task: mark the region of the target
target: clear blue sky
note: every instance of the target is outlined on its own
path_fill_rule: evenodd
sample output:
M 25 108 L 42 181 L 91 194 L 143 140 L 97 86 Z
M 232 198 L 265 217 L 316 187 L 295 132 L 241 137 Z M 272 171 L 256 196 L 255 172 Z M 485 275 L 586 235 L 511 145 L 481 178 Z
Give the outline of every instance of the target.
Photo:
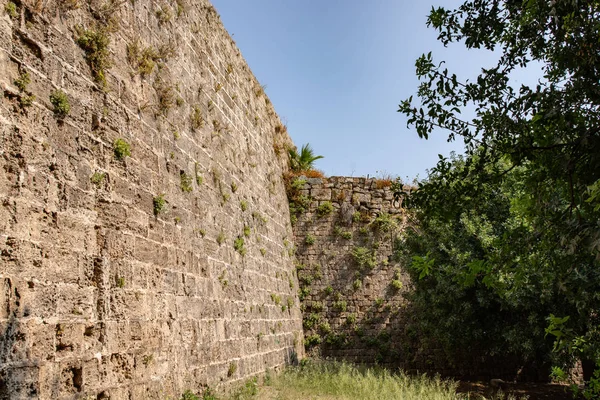
M 423 53 L 433 51 L 435 61 L 445 60 L 450 70 L 462 78 L 475 77 L 480 69 L 493 65 L 494 55 L 484 51 L 467 51 L 461 44 L 446 48 L 436 41 L 436 31 L 426 27 L 426 16 L 433 5 L 451 8 L 463 2 L 456 0 L 419 1 L 379 0 L 252 0 L 212 0 L 226 28 L 233 37 L 259 82 L 267 86 L 266 91 L 277 112 L 287 125 L 289 133 L 298 147 L 309 142 L 316 153 L 326 157 L 316 162 L 316 166 L 328 175 L 362 176 L 386 173 L 407 178 L 426 177 L 426 169 L 434 167 L 439 153 L 447 155 L 453 150 L 461 152 L 462 143 L 447 143 L 444 132 L 439 132 L 428 140 L 419 139 L 415 131 L 406 127 L 406 119 L 397 111 L 400 101 L 416 93 L 418 82 L 415 76 L 414 62 Z

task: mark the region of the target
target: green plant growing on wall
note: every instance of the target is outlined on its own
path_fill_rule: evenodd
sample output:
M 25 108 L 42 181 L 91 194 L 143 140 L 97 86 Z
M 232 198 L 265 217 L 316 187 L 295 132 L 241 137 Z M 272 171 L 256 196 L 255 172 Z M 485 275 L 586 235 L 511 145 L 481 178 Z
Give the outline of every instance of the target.
M 331 285 L 327 286 L 324 290 L 324 293 L 328 296 L 332 294 L 333 292 L 334 291 L 332 286 Z
M 333 206 L 331 202 L 329 201 L 323 201 L 317 208 L 317 216 L 320 218 L 325 216 L 329 214 L 333 211 Z
M 224 233 L 222 230 L 218 235 L 216 239 L 217 243 L 220 245 L 221 245 L 225 242 L 226 238 Z
M 332 303 L 332 308 L 337 311 L 340 312 L 345 312 L 347 309 L 347 302 L 344 300 L 337 300 Z
M 251 233 L 251 229 L 250 226 L 246 225 L 245 225 L 243 229 L 243 234 L 245 237 L 249 237 Z
M 192 183 L 193 179 L 191 175 L 187 175 L 184 171 L 180 171 L 180 187 L 183 192 L 189 193 L 193 191 L 193 188 Z
M 377 216 L 371 223 L 373 230 L 381 232 L 386 233 L 397 227 L 397 223 L 395 219 L 388 213 L 382 212 L 377 215 Z
M 340 235 L 343 239 L 347 240 L 351 240 L 352 238 L 352 232 L 350 231 L 345 231 L 340 234 Z
M 239 236 L 234 240 L 234 248 L 240 255 L 245 256 L 245 255 L 247 251 L 245 247 L 244 246 L 244 238 Z
M 247 210 L 248 206 L 248 202 L 245 200 L 241 200 L 240 203 L 240 207 L 243 213 L 244 212 Z
M 218 279 L 223 288 L 226 288 L 228 285 L 228 281 L 226 278 L 226 270 L 223 270 L 219 276 L 218 275 Z
M 13 83 L 16 85 L 20 92 L 25 92 L 27 88 L 27 87 L 31 82 L 29 73 L 26 71 L 20 74 L 19 78 L 15 79 Z
M 122 288 L 124 287 L 126 283 L 125 282 L 125 278 L 123 277 L 116 277 L 116 283 L 117 287 Z
M 166 201 L 164 197 L 164 194 L 159 194 L 153 198 L 153 211 L 156 216 L 165 211 L 166 207 Z
M 27 87 L 31 81 L 28 72 L 25 71 L 20 74 L 19 78 L 15 79 L 14 82 L 15 86 L 19 89 L 20 94 L 18 99 L 20 107 L 23 109 L 32 105 L 36 97 L 32 94 L 27 92 Z
M 237 365 L 234 363 L 230 363 L 228 368 L 227 375 L 228 377 L 232 377 L 233 375 L 237 370 Z
M 266 249 L 262 248 L 260 248 L 260 252 L 263 257 L 265 256 L 267 252 Z
M 96 82 L 101 84 L 103 88 L 106 84 L 106 70 L 111 67 L 110 54 L 108 48 L 110 41 L 108 27 L 100 27 L 96 30 L 87 30 L 79 28 L 76 30 L 79 35 L 77 39 L 77 44 L 84 50 L 86 60 L 91 70 L 93 76 Z
M 203 182 L 203 178 L 201 174 L 200 173 L 199 166 L 198 162 L 195 162 L 194 167 L 196 182 L 199 187 Z
M 101 186 L 104 180 L 106 175 L 105 173 L 96 172 L 91 176 L 90 181 L 91 183 L 97 186 Z
M 295 303 L 293 297 L 287 297 L 287 305 L 290 310 L 294 305 Z M 293 287 L 290 288 L 293 289 Z
M 353 283 L 352 286 L 355 291 L 361 288 L 362 286 L 362 281 L 360 279 L 356 279 Z
M 5 12 L 10 18 L 15 19 L 18 17 L 18 13 L 16 4 L 11 1 L 9 1 L 5 6 L 4 8 Z
M 119 138 L 117 138 L 113 144 L 113 148 L 114 154 L 117 159 L 121 161 L 125 159 L 125 157 L 131 156 L 131 149 L 129 143 L 124 140 L 125 139 Z
M 377 308 L 381 308 L 382 307 L 384 303 L 384 299 L 382 298 L 377 298 L 375 301 L 375 305 Z
M 320 344 L 322 341 L 322 339 L 320 335 L 315 333 L 310 335 L 306 336 L 304 342 L 306 348 L 309 349 L 315 346 Z
M 272 301 L 277 305 L 280 305 L 281 303 L 281 297 L 278 295 L 274 293 L 273 292 L 270 296 Z
M 394 275 L 392 280 L 391 283 L 392 288 L 397 291 L 403 288 L 403 284 L 401 280 L 401 271 L 399 268 L 395 268 L 394 271 Z
M 191 112 L 190 116 L 190 120 L 191 126 L 194 131 L 198 130 L 204 126 L 204 121 L 200 107 L 196 106 L 194 106 Z
M 157 95 L 158 101 L 158 109 L 164 116 L 168 115 L 170 109 L 173 108 L 176 103 L 176 99 L 175 90 L 174 86 L 167 83 L 161 80 L 157 80 L 154 86 Z
M 173 16 L 172 11 L 169 6 L 165 5 L 162 6 L 161 6 L 155 11 L 155 15 L 158 20 L 160 26 L 167 23 L 171 20 Z
M 314 244 L 316 240 L 316 237 L 310 233 L 306 235 L 304 242 L 306 245 L 310 245 L 309 246 Z
M 231 186 L 231 189 L 232 193 L 236 193 L 238 189 L 238 187 L 236 183 L 234 182 L 232 182 L 230 186 Z
M 374 253 L 370 249 L 363 247 L 358 246 L 353 248 L 351 255 L 356 264 L 361 268 L 368 267 L 366 268 L 373 269 L 376 265 L 376 259 Z
M 348 325 L 352 325 L 356 322 L 357 318 L 356 314 L 355 313 L 351 313 L 347 315 L 346 320 L 346 324 Z
M 183 393 L 181 398 L 179 399 L 182 400 L 206 400 L 205 396 L 201 399 L 195 394 L 190 390 L 188 389 Z
M 357 223 L 361 221 L 361 213 L 358 211 L 357 211 L 352 214 L 352 221 L 355 223 Z

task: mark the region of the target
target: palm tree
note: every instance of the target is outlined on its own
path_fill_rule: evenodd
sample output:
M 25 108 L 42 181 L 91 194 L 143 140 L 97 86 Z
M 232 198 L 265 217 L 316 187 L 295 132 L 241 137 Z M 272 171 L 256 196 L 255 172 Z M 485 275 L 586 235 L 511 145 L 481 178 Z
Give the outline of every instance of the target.
M 321 155 L 315 156 L 313 151 L 308 143 L 302 146 L 300 153 L 298 153 L 296 149 L 289 149 L 290 166 L 293 171 L 307 171 L 313 169 L 313 163 L 317 160 L 323 158 Z

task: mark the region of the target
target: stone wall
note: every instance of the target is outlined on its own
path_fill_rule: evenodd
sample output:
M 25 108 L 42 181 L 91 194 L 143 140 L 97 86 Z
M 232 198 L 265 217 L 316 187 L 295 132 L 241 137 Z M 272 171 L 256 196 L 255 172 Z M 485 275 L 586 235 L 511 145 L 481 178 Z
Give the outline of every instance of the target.
M 0 11 L 0 232 L 0 398 L 62 398 L 159 399 L 179 396 L 186 388 L 198 392 L 202 386 L 226 386 L 303 356 L 301 316 L 291 247 L 292 233 L 281 175 L 287 161 L 278 155 L 291 141 L 260 86 L 221 23 L 215 9 L 205 0 L 152 1 L 0 0 Z
M 518 361 L 509 355 L 485 358 L 476 348 L 467 349 L 455 358 L 447 355 L 441 346 L 421 331 L 417 322 L 419 311 L 409 302 L 412 286 L 403 266 L 394 256 L 396 247 L 402 245 L 402 229 L 409 229 L 400 199 L 395 202 L 390 180 L 345 177 L 309 178 L 300 176 L 289 180 L 288 191 L 297 246 L 298 272 L 306 349 L 312 354 L 366 364 L 378 364 L 393 368 L 401 368 L 410 373 L 427 373 L 462 379 L 488 380 L 493 378 L 529 380 L 537 380 L 539 365 L 520 365 Z
M 390 181 L 362 178 L 336 177 L 307 179 L 300 176 L 292 185 L 291 194 L 295 236 L 298 247 L 297 256 L 307 349 L 322 356 L 339 358 L 364 363 L 383 363 L 405 366 L 403 351 L 407 354 L 406 343 L 399 339 L 403 332 L 402 316 L 408 304 L 402 295 L 408 288 L 408 278 L 393 257 L 394 240 L 403 227 L 403 216 L 398 204 L 394 204 Z

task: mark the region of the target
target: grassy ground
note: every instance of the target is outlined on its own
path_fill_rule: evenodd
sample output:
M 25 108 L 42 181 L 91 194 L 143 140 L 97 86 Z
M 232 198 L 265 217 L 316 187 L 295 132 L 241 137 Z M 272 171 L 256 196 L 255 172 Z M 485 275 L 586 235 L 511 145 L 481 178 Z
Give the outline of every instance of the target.
M 517 400 L 512 396 L 505 396 L 500 393 L 492 397 L 485 397 L 457 392 L 458 383 L 453 381 L 430 378 L 423 376 L 408 376 L 402 373 L 391 373 L 385 369 L 363 368 L 344 363 L 317 361 L 313 361 L 301 367 L 291 367 L 281 374 L 275 377 L 266 376 L 262 385 L 258 385 L 255 381 L 250 381 L 230 398 L 234 400 L 362 400 L 481 400 Z M 203 400 L 215 400 L 218 398 L 205 396 Z

